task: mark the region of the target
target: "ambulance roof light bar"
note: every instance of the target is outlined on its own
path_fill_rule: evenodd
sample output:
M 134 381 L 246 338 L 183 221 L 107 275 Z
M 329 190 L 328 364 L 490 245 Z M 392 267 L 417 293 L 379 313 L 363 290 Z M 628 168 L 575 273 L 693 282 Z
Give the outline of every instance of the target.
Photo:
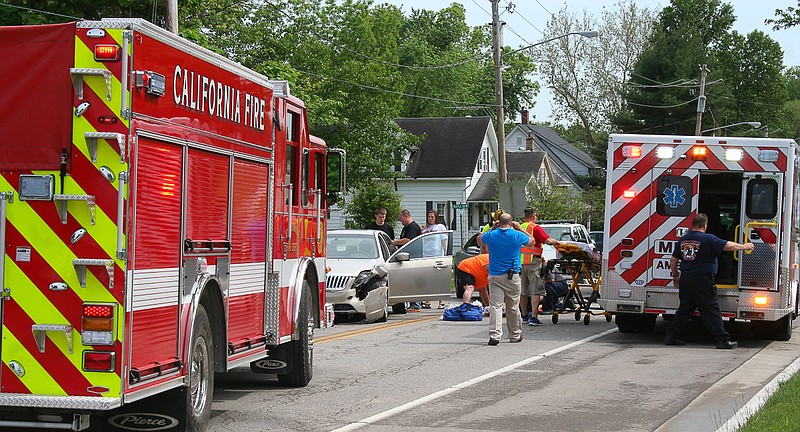
M 624 145 L 622 148 L 622 153 L 623 157 L 628 158 L 638 158 L 642 156 L 642 151 L 640 145 Z

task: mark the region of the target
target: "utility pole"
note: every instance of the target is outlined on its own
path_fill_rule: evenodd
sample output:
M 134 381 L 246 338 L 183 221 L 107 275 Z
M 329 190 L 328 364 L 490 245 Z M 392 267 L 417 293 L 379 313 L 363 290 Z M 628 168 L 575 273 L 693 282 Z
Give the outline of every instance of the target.
M 174 34 L 178 34 L 178 4 L 177 0 L 167 0 L 166 5 L 166 29 L 170 32 Z
M 705 87 L 707 74 L 709 71 L 706 64 L 700 65 L 701 73 L 701 77 L 700 94 L 698 98 L 697 113 L 697 117 L 695 135 L 700 137 L 702 128 L 702 116 L 705 109 L 706 104 Z
M 506 159 L 504 142 L 505 138 L 504 123 L 504 107 L 502 65 L 502 23 L 500 22 L 498 6 L 499 0 L 491 0 L 492 6 L 492 25 L 493 47 L 493 57 L 495 68 L 495 91 L 496 99 L 497 137 L 499 184 L 507 183 Z

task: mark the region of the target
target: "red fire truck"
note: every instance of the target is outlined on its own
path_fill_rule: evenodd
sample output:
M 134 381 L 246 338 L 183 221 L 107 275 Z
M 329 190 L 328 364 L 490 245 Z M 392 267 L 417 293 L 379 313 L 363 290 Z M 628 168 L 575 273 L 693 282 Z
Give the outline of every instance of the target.
M 720 307 L 723 317 L 749 321 L 758 336 L 785 341 L 791 337 L 792 321 L 798 315 L 800 268 L 800 153 L 794 140 L 785 139 L 611 134 L 609 139 L 602 280 L 599 303 L 605 310 L 616 315 L 616 322 L 621 332 L 652 332 L 659 314 L 669 319 L 679 307 L 678 291 L 672 281 L 669 261 L 678 239 L 690 229 L 693 217 L 699 212 L 708 215 L 708 232 L 730 241 L 755 243 L 755 250 L 746 252 L 724 252 L 718 261 L 717 284 Z
M 325 240 L 327 207 L 344 183 L 344 154 L 327 149 L 323 141 L 309 134 L 304 102 L 290 95 L 286 82 L 276 82 L 141 20 L 110 19 L 65 24 L 0 28 L 0 54 L 5 95 L 0 103 L 0 287 L 1 354 L 0 385 L 0 427 L 88 430 L 205 430 L 209 420 L 215 373 L 248 364 L 256 372 L 275 373 L 283 385 L 303 387 L 312 379 L 313 328 L 325 325 Z

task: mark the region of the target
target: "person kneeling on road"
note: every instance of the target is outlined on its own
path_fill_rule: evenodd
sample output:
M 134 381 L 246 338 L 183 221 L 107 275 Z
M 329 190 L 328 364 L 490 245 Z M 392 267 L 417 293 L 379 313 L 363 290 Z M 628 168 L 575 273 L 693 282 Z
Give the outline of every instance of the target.
M 488 254 L 482 254 L 465 259 L 458 264 L 459 274 L 458 286 L 464 287 L 464 293 L 462 297 L 463 303 L 471 303 L 471 299 L 474 291 L 477 290 L 479 294 L 484 307 L 489 306 L 488 281 L 488 268 L 489 258 Z

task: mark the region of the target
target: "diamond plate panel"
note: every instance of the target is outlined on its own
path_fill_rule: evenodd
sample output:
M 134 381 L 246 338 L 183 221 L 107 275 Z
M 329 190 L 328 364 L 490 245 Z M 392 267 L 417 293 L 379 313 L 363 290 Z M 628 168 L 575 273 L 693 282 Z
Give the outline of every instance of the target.
M 110 398 L 79 396 L 44 396 L 25 394 L 4 393 L 6 394 L 0 394 L 0 406 L 26 407 L 35 408 L 48 408 L 98 410 L 109 410 L 121 406 L 121 398 Z
M 266 341 L 267 345 L 277 345 L 278 341 L 279 329 L 280 303 L 280 291 L 279 287 L 280 275 L 276 271 L 268 274 L 267 289 L 266 314 Z

